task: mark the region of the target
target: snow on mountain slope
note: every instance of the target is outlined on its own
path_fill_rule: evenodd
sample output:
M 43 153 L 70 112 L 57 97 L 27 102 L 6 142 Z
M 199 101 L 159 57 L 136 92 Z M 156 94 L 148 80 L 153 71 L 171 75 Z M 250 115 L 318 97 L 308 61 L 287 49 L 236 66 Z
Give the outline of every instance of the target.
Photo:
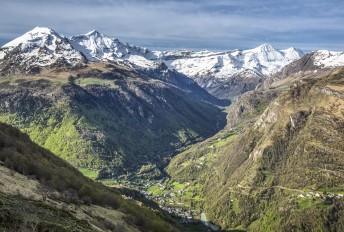
M 248 50 L 237 50 L 226 52 L 219 52 L 217 53 L 208 51 L 194 52 L 183 51 L 171 52 L 155 52 L 157 59 L 161 59 L 170 67 L 188 76 L 194 77 L 211 76 L 217 78 L 226 79 L 245 70 L 251 70 L 263 75 L 270 75 L 278 71 L 286 65 L 293 61 L 302 57 L 303 53 L 299 50 L 294 48 L 290 48 L 285 50 L 277 50 L 269 44 L 264 44 L 256 48 Z
M 279 51 L 282 52 L 287 59 L 291 60 L 295 60 L 299 58 L 303 57 L 304 53 L 299 49 L 298 48 L 290 47 L 290 48 L 282 50 Z
M 185 50 L 173 51 L 149 51 L 148 49 L 123 43 L 116 39 L 108 37 L 95 30 L 83 35 L 73 36 L 68 40 L 51 29 L 43 27 L 37 27 L 32 30 L 4 45 L 0 50 L 0 63 L 3 62 L 6 55 L 17 55 L 15 60 L 23 64 L 41 66 L 46 66 L 54 63 L 59 60 L 64 61 L 61 63 L 73 66 L 81 62 L 85 62 L 84 56 L 90 61 L 128 61 L 130 65 L 146 68 L 157 68 L 162 61 L 171 69 L 175 70 L 195 79 L 199 79 L 203 77 L 209 78 L 210 77 L 223 80 L 230 79 L 232 76 L 245 75 L 246 73 L 268 76 L 275 73 L 288 64 L 302 57 L 303 53 L 298 49 L 294 48 L 290 48 L 283 50 L 277 50 L 272 45 L 264 44 L 254 49 L 246 50 L 237 50 L 222 52 L 213 52 L 205 50 L 197 52 Z M 344 65 L 344 52 L 336 52 L 322 50 L 314 52 L 314 65 L 324 67 L 334 67 Z
M 324 50 L 318 50 L 320 51 L 315 51 L 313 55 L 314 64 L 321 67 L 328 68 L 335 67 L 344 66 L 344 52 L 339 52 Z
M 121 43 L 118 39 L 111 38 L 104 35 L 95 30 L 94 30 L 86 34 L 77 36 L 69 37 L 69 41 L 73 46 L 73 47 L 81 52 L 85 55 L 88 60 L 93 61 L 111 61 L 126 60 L 137 66 L 145 68 L 151 68 L 157 66 L 155 62 L 148 59 L 146 57 L 150 52 L 145 48 L 137 47 L 132 45 L 126 44 Z
M 139 69 L 144 69 L 156 77 L 165 79 L 175 71 L 179 72 L 193 79 L 200 85 L 216 96 L 223 98 L 234 97 L 242 93 L 253 89 L 262 82 L 264 78 L 278 71 L 287 64 L 304 55 L 301 51 L 294 48 L 279 51 L 270 45 L 265 44 L 250 50 L 237 50 L 222 52 L 201 51 L 197 52 L 184 50 L 178 51 L 168 51 L 158 52 L 120 42 L 118 39 L 111 38 L 95 30 L 83 35 L 74 36 L 68 39 L 59 35 L 51 29 L 42 27 L 37 27 L 0 48 L 0 70 L 2 75 L 9 75 L 17 73 L 37 73 L 45 66 L 53 67 L 72 66 L 89 61 L 96 62 L 101 61 L 120 62 Z
M 236 50 L 224 52 L 213 52 L 205 50 L 198 52 L 183 50 L 177 51 L 153 52 L 155 59 L 160 60 L 166 63 L 170 69 L 173 69 L 192 78 L 202 87 L 212 94 L 220 98 L 228 98 L 233 100 L 239 95 L 247 91 L 255 89 L 260 84 L 262 84 L 265 78 L 279 71 L 285 66 L 290 63 L 301 58 L 304 54 L 298 49 L 294 48 L 290 48 L 283 50 L 277 50 L 272 45 L 264 44 L 256 48 L 248 50 Z
M 111 38 L 95 30 L 83 35 L 74 36 L 68 39 L 61 36 L 51 29 L 43 27 L 37 27 L 5 45 L 0 49 L 0 59 L 4 59 L 5 55 L 14 50 L 19 54 L 22 63 L 31 61 L 31 65 L 45 66 L 55 63 L 57 59 L 64 59 L 67 64 L 74 65 L 83 60 L 82 54 L 90 61 L 129 61 L 130 64 L 145 68 L 155 68 L 159 66 L 159 63 L 164 62 L 171 68 L 184 74 L 191 77 L 211 76 L 217 78 L 230 78 L 230 76 L 249 70 L 264 75 L 269 75 L 281 69 L 282 67 L 303 55 L 302 51 L 292 48 L 279 51 L 274 48 L 270 45 L 264 44 L 254 49 L 243 51 L 237 50 L 226 52 L 214 52 L 206 51 L 195 52 L 183 50 L 180 51 L 152 52 L 145 48 L 122 43 L 117 39 Z
M 26 63 L 29 65 L 41 66 L 45 66 L 50 65 L 54 63 L 59 59 L 65 63 L 73 66 L 83 61 L 84 57 L 78 51 L 74 49 L 66 39 L 61 36 L 51 29 L 43 27 L 37 27 L 32 30 L 17 38 L 6 44 L 1 48 L 0 53 L 0 59 L 2 59 L 8 54 L 17 55 L 16 59 L 20 59 L 20 66 Z
M 0 62 L 2 70 L 9 69 L 10 64 L 14 61 L 20 66 L 25 66 L 25 68 L 20 68 L 18 72 L 22 70 L 28 71 L 29 67 L 38 66 L 42 67 L 51 65 L 55 63 L 59 60 L 64 64 L 73 66 L 79 63 L 83 63 L 87 61 L 108 61 L 112 62 L 119 61 L 127 61 L 128 65 L 138 68 L 155 68 L 159 67 L 159 63 L 146 58 L 146 56 L 152 56 L 151 52 L 144 48 L 122 43 L 116 39 L 108 37 L 94 30 L 84 35 L 74 36 L 68 39 L 60 35 L 53 30 L 45 27 L 37 27 L 32 30 L 4 45 L 0 50 Z M 11 55 L 5 60 L 6 55 Z
M 15 47 L 21 44 L 25 45 L 30 44 L 38 45 L 39 46 L 47 45 L 53 46 L 53 44 L 48 44 L 47 42 L 49 38 L 48 35 L 50 35 L 52 39 L 60 38 L 60 37 L 56 32 L 51 29 L 43 27 L 35 27 L 35 28 L 21 36 L 15 39 L 4 45 L 3 44 L 3 48 L 10 47 Z M 50 47 L 51 49 L 55 47 Z

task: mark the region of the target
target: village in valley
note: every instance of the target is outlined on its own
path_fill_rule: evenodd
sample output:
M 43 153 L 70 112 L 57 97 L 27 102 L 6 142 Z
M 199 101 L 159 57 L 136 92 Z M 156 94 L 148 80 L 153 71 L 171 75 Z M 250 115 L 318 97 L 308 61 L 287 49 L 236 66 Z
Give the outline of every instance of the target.
M 344 197 L 344 194 L 338 193 L 322 193 L 310 191 L 311 192 L 303 193 L 299 194 L 298 197 L 301 198 L 318 198 L 322 199 L 331 198 L 329 199 L 333 198 L 337 198 L 339 199 Z

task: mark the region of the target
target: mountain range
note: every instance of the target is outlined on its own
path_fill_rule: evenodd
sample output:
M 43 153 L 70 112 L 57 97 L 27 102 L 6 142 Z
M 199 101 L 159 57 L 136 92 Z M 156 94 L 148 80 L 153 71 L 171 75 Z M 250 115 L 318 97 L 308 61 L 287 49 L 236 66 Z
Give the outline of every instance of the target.
M 0 209 L 0 220 L 8 228 L 19 222 L 30 229 L 38 217 L 42 220 L 38 224 L 44 229 L 54 226 L 68 231 L 68 226 L 58 226 L 58 222 L 37 212 L 57 212 L 59 220 L 70 225 L 79 224 L 82 231 L 90 225 L 105 231 L 114 228 L 130 231 L 160 231 L 164 227 L 171 231 L 196 231 L 221 229 L 231 231 L 344 231 L 344 171 L 343 167 L 344 121 L 344 52 L 322 50 L 305 53 L 295 47 L 279 50 L 267 44 L 248 50 L 236 50 L 220 52 L 179 50 L 175 51 L 155 51 L 121 42 L 96 31 L 67 38 L 48 28 L 37 27 L 0 48 L 0 121 L 10 125 L 1 124 L 0 151 L 0 170 L 6 180 L 14 180 L 13 174 L 20 179 L 18 187 L 31 178 L 42 191 L 47 187 L 59 197 L 49 197 L 48 202 L 33 202 L 23 187 L 17 188 L 25 194 L 19 196 L 13 188 L 6 188 L 6 183 L 0 183 L 0 206 L 5 205 L 9 209 L 4 214 Z M 135 198 L 143 208 L 122 198 L 118 192 L 83 177 L 77 170 L 92 178 L 114 186 L 128 198 Z M 35 209 L 34 218 L 26 218 L 15 208 L 21 204 Z M 66 211 L 54 206 L 59 198 L 68 206 Z M 116 216 L 108 214 L 106 200 L 109 200 Z M 93 219 L 88 212 L 90 204 L 96 205 Z M 38 190 L 32 184 L 29 192 L 37 197 Z M 73 204 L 82 204 L 81 208 L 73 209 Z M 201 220 L 209 229 L 198 225 Z M 106 218 L 101 218 L 101 212 L 106 212 Z M 114 220 L 118 222 L 112 224 L 107 221 Z
M 1 76 L 0 103 L 0 112 L 2 121 L 14 125 L 29 134 L 34 141 L 79 167 L 100 170 L 106 177 L 140 169 L 140 166 L 152 163 L 160 168 L 176 150 L 214 134 L 225 125 L 225 114 L 218 106 L 225 106 L 229 101 L 220 100 L 206 92 L 191 79 L 169 68 L 162 63 L 154 62 L 155 66 L 148 69 L 140 67 L 126 60 L 116 62 L 104 61 L 94 62 L 87 59 L 85 54 L 75 50 L 70 41 L 50 29 L 38 27 L 2 47 L 1 51 L 4 57 L 0 61 L 1 71 L 5 76 Z M 132 50 L 131 54 L 140 50 L 129 46 Z M 88 34 L 93 38 L 95 32 Z M 94 52 L 100 56 L 100 51 Z
M 169 51 L 151 51 L 145 48 L 121 42 L 117 39 L 111 38 L 95 30 L 83 35 L 73 36 L 69 38 L 60 35 L 50 28 L 37 27 L 3 46 L 0 52 L 0 60 L 7 55 L 6 62 L 2 62 L 2 74 L 17 73 L 28 73 L 49 66 L 76 66 L 84 64 L 88 61 L 97 62 L 97 61 L 124 62 L 141 69 L 155 69 L 163 62 L 170 70 L 175 70 L 193 79 L 202 87 L 212 94 L 221 98 L 232 99 L 247 91 L 252 90 L 269 76 L 279 71 L 286 65 L 301 58 L 304 54 L 301 50 L 293 47 L 279 51 L 269 44 L 263 44 L 257 48 L 246 50 L 237 50 L 222 52 L 201 51 L 197 52 L 185 50 Z M 317 51 L 317 57 L 314 61 L 316 66 L 337 66 L 343 63 L 343 54 L 339 52 L 323 51 Z M 20 62 L 20 70 L 11 70 L 11 64 Z M 15 54 L 20 51 L 21 55 L 16 61 L 11 59 L 11 54 Z
M 279 51 L 270 45 L 264 44 L 254 49 L 248 50 L 237 50 L 225 52 L 214 52 L 206 51 L 196 52 L 184 50 L 178 51 L 151 51 L 145 48 L 122 43 L 117 39 L 111 38 L 95 30 L 83 35 L 75 36 L 68 38 L 63 37 L 51 29 L 42 27 L 37 27 L 12 41 L 4 45 L 0 51 L 0 65 L 2 73 L 6 75 L 18 73 L 25 73 L 36 72 L 44 67 L 63 66 L 69 66 L 73 67 L 83 65 L 89 61 L 96 62 L 102 61 L 119 62 L 124 62 L 136 68 L 147 69 L 155 69 L 163 63 L 171 70 L 175 70 L 195 80 L 199 85 L 218 97 L 225 98 L 231 98 L 237 96 L 246 91 L 253 89 L 268 76 L 278 71 L 287 64 L 302 57 L 303 53 L 299 49 L 291 48 Z M 16 69 L 12 69 L 15 63 Z

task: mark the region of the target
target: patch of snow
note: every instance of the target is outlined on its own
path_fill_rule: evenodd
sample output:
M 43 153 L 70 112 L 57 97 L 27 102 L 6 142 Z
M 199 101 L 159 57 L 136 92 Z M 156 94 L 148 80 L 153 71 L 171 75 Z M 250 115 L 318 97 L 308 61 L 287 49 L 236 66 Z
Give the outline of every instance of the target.
M 335 67 L 344 66 L 344 52 L 340 52 L 324 50 L 319 50 L 314 53 L 314 64 L 318 66 L 325 67 Z
M 0 49 L 0 60 L 4 58 L 6 54 L 5 51 L 4 51 Z
M 138 55 L 130 55 L 125 59 L 132 63 L 140 67 L 145 68 L 151 68 L 158 67 L 158 64 L 156 62 L 149 60 L 142 56 Z

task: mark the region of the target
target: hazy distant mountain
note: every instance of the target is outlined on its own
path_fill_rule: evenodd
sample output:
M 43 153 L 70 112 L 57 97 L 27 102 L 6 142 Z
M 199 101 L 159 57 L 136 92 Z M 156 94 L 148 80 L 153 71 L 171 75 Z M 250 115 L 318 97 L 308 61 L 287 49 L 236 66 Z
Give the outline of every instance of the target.
M 213 52 L 207 51 L 195 52 L 191 51 L 159 52 L 155 52 L 158 58 L 165 61 L 164 62 L 170 67 L 196 80 L 198 84 L 206 89 L 215 96 L 223 98 L 232 98 L 255 88 L 268 76 L 278 71 L 287 64 L 302 57 L 303 53 L 299 49 L 291 48 L 284 50 L 278 50 L 268 44 L 264 44 L 256 48 L 248 50 L 237 50 L 225 52 Z

